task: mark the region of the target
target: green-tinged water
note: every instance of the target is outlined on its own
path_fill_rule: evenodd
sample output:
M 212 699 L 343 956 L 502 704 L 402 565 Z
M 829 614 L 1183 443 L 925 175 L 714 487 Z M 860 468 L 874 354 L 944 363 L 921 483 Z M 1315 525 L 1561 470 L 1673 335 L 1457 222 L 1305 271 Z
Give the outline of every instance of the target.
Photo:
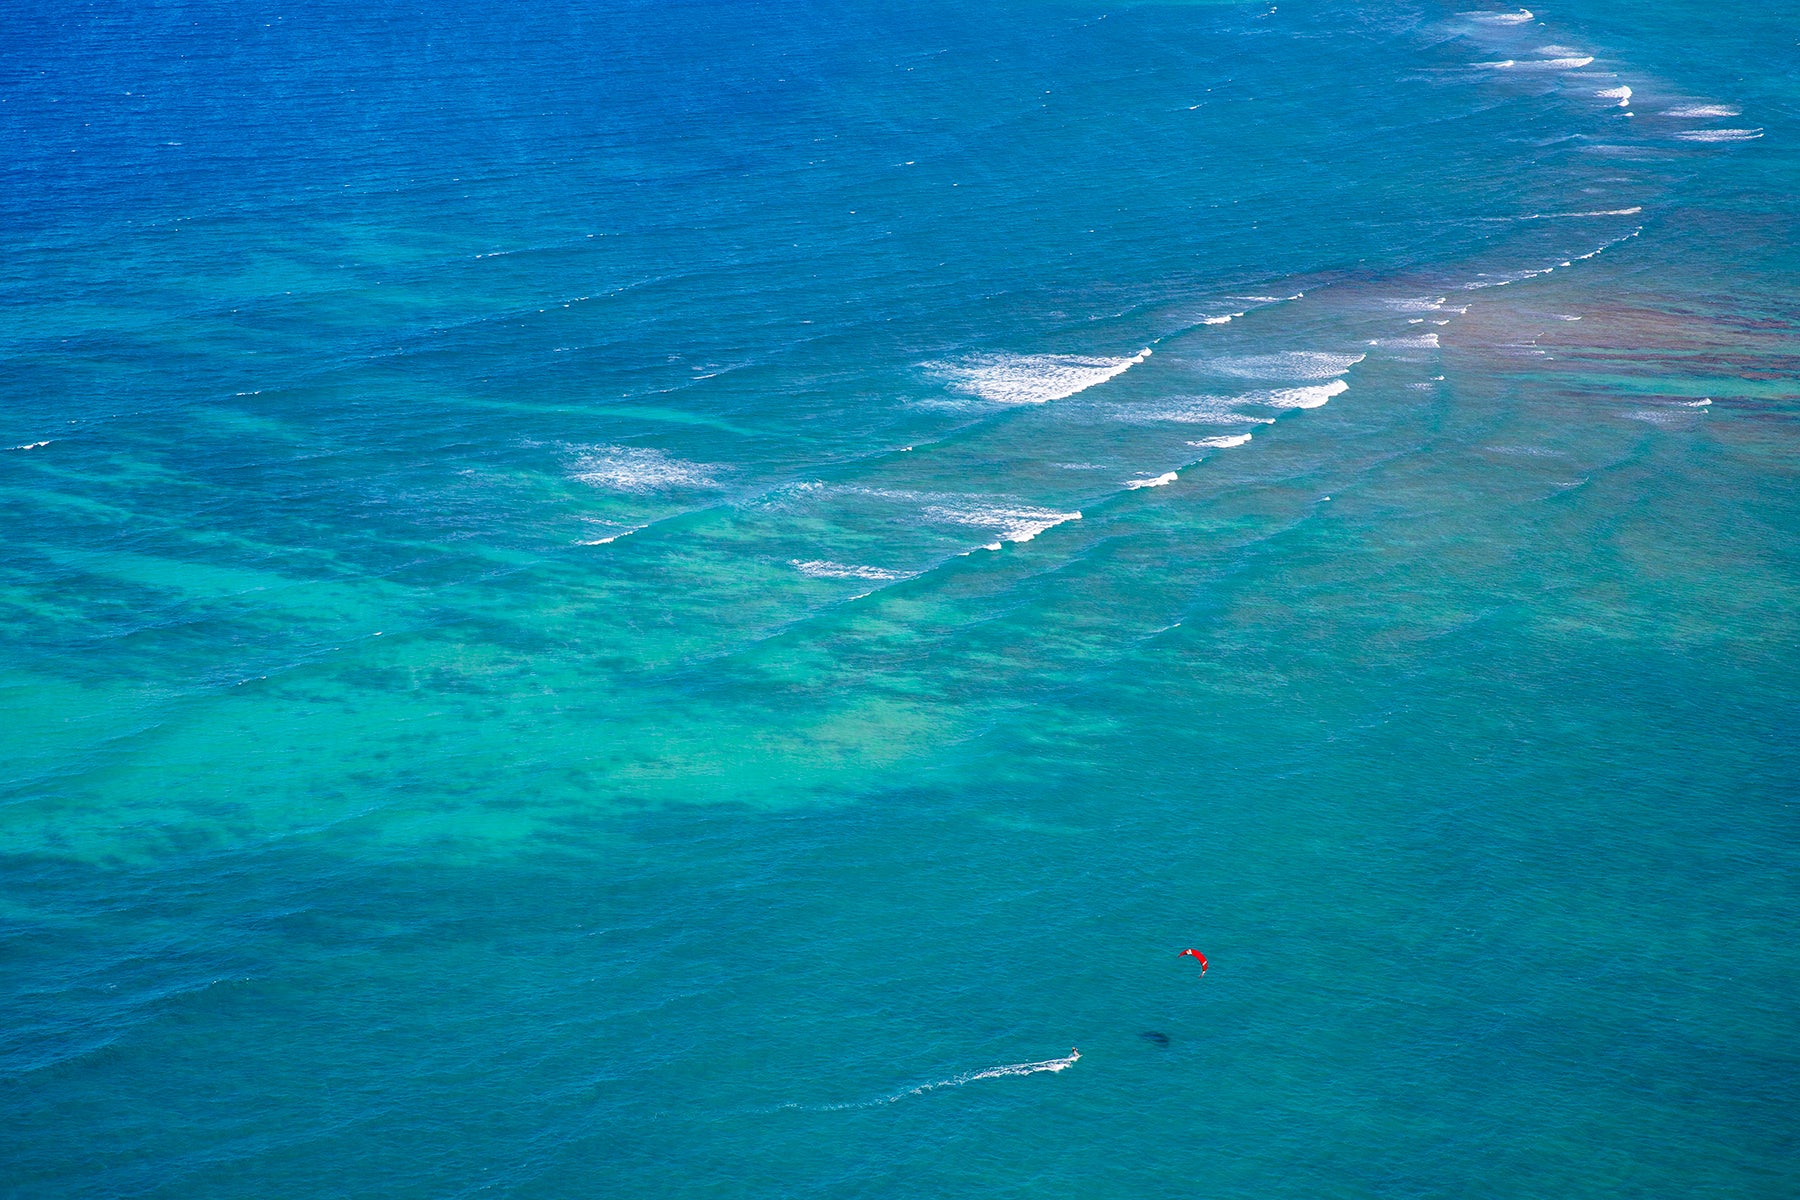
M 0 1195 L 27 1197 L 1464 1197 L 1793 1195 L 1795 1170 L 1800 533 L 1796 27 L 1750 6 L 1570 1 L 1566 12 L 1346 3 L 765 7 L 606 3 L 481 10 L 13 8 L 0 172 L 0 545 Z

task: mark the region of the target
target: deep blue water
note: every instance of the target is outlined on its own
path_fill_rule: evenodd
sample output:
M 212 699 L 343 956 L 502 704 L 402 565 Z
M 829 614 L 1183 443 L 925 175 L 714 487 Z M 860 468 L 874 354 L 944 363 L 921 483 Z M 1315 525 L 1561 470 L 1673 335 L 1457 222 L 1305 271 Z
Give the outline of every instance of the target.
M 1800 20 L 1771 4 L 1571 0 L 1533 11 L 1429 2 L 849 4 L 0 4 L 0 1037 L 0 1195 L 27 1197 L 871 1196 L 1290 1197 L 1793 1196 L 1798 1168 L 1800 441 Z

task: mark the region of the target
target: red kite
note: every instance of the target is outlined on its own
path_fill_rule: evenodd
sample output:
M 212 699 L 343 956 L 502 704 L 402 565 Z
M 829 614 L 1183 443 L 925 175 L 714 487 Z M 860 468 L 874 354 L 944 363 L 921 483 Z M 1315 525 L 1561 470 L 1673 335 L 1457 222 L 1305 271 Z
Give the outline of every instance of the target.
M 1191 956 L 1197 959 L 1201 966 L 1201 974 L 1203 977 L 1208 967 L 1208 962 L 1204 955 L 1194 949 L 1190 948 L 1181 952 L 1178 956 Z

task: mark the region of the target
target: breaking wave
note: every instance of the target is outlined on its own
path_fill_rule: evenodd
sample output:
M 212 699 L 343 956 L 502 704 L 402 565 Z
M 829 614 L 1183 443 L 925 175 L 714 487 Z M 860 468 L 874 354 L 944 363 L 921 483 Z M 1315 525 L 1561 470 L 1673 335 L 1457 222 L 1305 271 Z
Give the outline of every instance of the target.
M 1760 128 L 1753 129 L 1726 129 L 1678 131 L 1674 136 L 1679 139 L 1692 142 L 1711 143 L 1742 142 L 1762 138 L 1764 131 Z
M 791 565 L 805 575 L 816 578 L 849 579 L 882 582 L 887 582 L 902 578 L 901 573 L 871 566 L 842 564 L 826 560 L 792 560 Z
M 1208 364 L 1209 368 L 1223 374 L 1241 378 L 1304 381 L 1332 379 L 1344 374 L 1366 357 L 1363 353 L 1345 354 L 1315 351 L 1290 351 L 1273 354 L 1231 357 L 1214 360 Z
M 1308 409 L 1322 406 L 1332 398 L 1346 391 L 1348 386 L 1341 378 L 1327 383 L 1303 387 L 1277 389 L 1245 397 L 1252 402 L 1279 409 Z
M 1532 71 L 1539 70 L 1573 70 L 1590 65 L 1594 60 L 1593 56 L 1573 56 L 1547 59 L 1529 60 L 1505 60 L 1474 63 L 1474 66 L 1491 69 Z
M 996 551 L 1003 542 L 1025 543 L 1053 527 L 1068 521 L 1082 519 L 1079 511 L 1066 512 L 1043 508 L 1014 505 L 934 505 L 924 510 L 923 514 L 928 521 L 993 531 L 998 539 L 985 547 Z
M 1500 25 L 1514 25 L 1528 23 L 1534 19 L 1534 15 L 1528 8 L 1510 12 L 1479 11 L 1459 13 L 1460 16 L 1482 23 Z
M 1153 352 L 1147 348 L 1130 357 L 1103 357 L 1059 355 L 980 354 L 949 362 L 926 364 L 926 368 L 946 380 L 952 391 L 998 404 L 1039 404 L 1067 398 L 1113 378 L 1147 359 Z
M 1170 471 L 1154 477 L 1145 477 L 1124 481 L 1123 486 L 1128 489 L 1139 489 L 1166 486 L 1177 481 L 1179 477 L 1178 472 Z
M 719 486 L 713 475 L 721 468 L 674 458 L 657 449 L 645 447 L 595 446 L 578 453 L 570 473 L 571 478 L 588 485 L 618 491 L 641 493 L 678 488 L 715 488 Z

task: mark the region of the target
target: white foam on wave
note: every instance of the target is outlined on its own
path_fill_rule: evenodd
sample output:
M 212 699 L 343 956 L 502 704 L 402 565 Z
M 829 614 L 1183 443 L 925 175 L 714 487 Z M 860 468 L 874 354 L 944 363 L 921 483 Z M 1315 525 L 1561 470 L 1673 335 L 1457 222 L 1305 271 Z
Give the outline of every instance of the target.
M 1480 448 L 1485 451 L 1510 456 L 1521 456 L 1543 458 L 1566 458 L 1566 452 L 1540 447 L 1520 445 L 1487 445 Z
M 1625 419 L 1639 421 L 1662 428 L 1697 428 L 1692 422 L 1697 415 L 1685 406 L 1665 408 L 1652 408 L 1632 410 L 1622 414 Z
M 1572 56 L 1556 58 L 1529 60 L 1505 60 L 1474 63 L 1476 67 L 1500 70 L 1541 71 L 1560 70 L 1574 70 L 1591 64 L 1594 60 L 1594 56 Z
M 1707 104 L 1680 106 L 1665 111 L 1664 115 L 1685 119 L 1702 118 L 1735 117 L 1741 115 L 1741 109 L 1727 105 Z
M 1248 433 L 1233 435 L 1222 435 L 1193 440 L 1187 443 L 1190 447 L 1203 448 L 1231 448 L 1245 444 L 1252 440 L 1254 434 Z
M 1674 136 L 1679 139 L 1692 142 L 1711 143 L 1743 142 L 1760 138 L 1765 134 L 1762 128 L 1753 129 L 1723 129 L 1678 131 Z
M 1381 339 L 1374 343 L 1383 347 L 1409 349 L 1439 348 L 1439 335 L 1434 332 L 1426 332 L 1412 336 Z
M 44 440 L 36 442 L 9 447 L 8 450 L 24 451 L 43 447 L 52 443 L 48 440 Z
M 769 490 L 763 498 L 762 503 L 771 506 L 802 499 L 814 493 L 824 490 L 827 484 L 822 480 L 794 480 L 779 484 Z
M 1523 281 L 1553 272 L 1556 267 L 1546 267 L 1499 274 L 1483 273 L 1482 277 L 1462 285 L 1465 290 L 1475 290 L 1493 287 L 1505 286 L 1511 283 Z M 1578 260 L 1592 257 L 1601 251 L 1597 250 L 1585 255 L 1578 256 Z
M 640 531 L 648 526 L 637 526 L 622 529 L 618 532 L 595 538 L 577 540 L 575 544 L 585 546 L 596 546 L 607 545 Z M 589 522 L 593 524 L 605 524 L 602 522 Z
M 1561 265 L 1566 267 L 1571 266 L 1573 262 L 1585 261 L 1600 255 L 1614 246 L 1638 236 L 1642 233 L 1644 227 L 1640 226 L 1626 234 L 1608 240 L 1595 249 L 1580 255 L 1576 255 L 1571 261 L 1565 261 Z M 1533 274 L 1547 273 L 1553 268 L 1546 268 Z
M 947 504 L 933 505 L 925 509 L 923 514 L 929 521 L 995 531 L 998 540 L 985 546 L 996 551 L 1005 542 L 1021 543 L 1028 542 L 1047 530 L 1068 521 L 1082 519 L 1079 511 L 1068 512 L 1022 505 L 978 503 L 973 505 Z
M 605 445 L 590 447 L 579 453 L 570 472 L 571 478 L 591 486 L 639 494 L 681 488 L 715 488 L 719 486 L 714 476 L 720 467 L 674 458 L 655 448 Z
M 1343 375 L 1366 357 L 1363 353 L 1349 354 L 1314 351 L 1289 351 L 1272 354 L 1229 357 L 1211 360 L 1207 365 L 1212 370 L 1228 375 L 1243 378 L 1304 381 L 1331 379 Z
M 1130 357 L 1108 357 L 1059 355 L 977 354 L 954 361 L 925 364 L 926 368 L 946 380 L 951 390 L 997 404 L 1039 404 L 1067 398 L 1113 378 L 1147 359 L 1153 352 L 1147 348 Z
M 1411 298 L 1387 298 L 1382 301 L 1383 306 L 1393 311 L 1407 313 L 1430 312 L 1442 311 L 1447 297 L 1413 297 Z
M 1176 482 L 1180 474 L 1174 470 L 1154 477 L 1145 476 L 1130 480 L 1123 481 L 1123 487 L 1132 490 L 1165 486 Z
M 1119 419 L 1135 423 L 1162 422 L 1181 424 L 1198 424 L 1233 425 L 1270 423 L 1270 418 L 1248 416 L 1238 411 L 1236 406 L 1242 402 L 1241 397 L 1212 395 L 1165 397 L 1157 406 L 1150 408 L 1121 408 L 1114 413 Z
M 1332 398 L 1348 390 L 1348 385 L 1343 379 L 1336 379 L 1326 383 L 1303 387 L 1276 389 L 1243 397 L 1249 402 L 1280 409 L 1309 409 L 1323 406 Z
M 1460 13 L 1459 15 L 1471 20 L 1487 24 L 1504 25 L 1515 25 L 1527 23 L 1534 19 L 1534 15 L 1529 9 L 1521 9 L 1511 12 L 1476 11 Z
M 1522 220 L 1540 220 L 1578 218 L 1590 218 L 1637 215 L 1643 211 L 1641 206 L 1631 206 L 1625 208 L 1609 210 L 1593 210 L 1563 213 L 1533 214 L 1520 218 Z
M 791 560 L 791 565 L 807 576 L 816 578 L 849 579 L 886 582 L 902 578 L 901 573 L 870 566 L 843 564 L 826 560 Z
M 1599 98 L 1616 100 L 1619 107 L 1628 107 L 1633 91 L 1629 86 L 1621 86 L 1597 90 L 1594 95 Z

